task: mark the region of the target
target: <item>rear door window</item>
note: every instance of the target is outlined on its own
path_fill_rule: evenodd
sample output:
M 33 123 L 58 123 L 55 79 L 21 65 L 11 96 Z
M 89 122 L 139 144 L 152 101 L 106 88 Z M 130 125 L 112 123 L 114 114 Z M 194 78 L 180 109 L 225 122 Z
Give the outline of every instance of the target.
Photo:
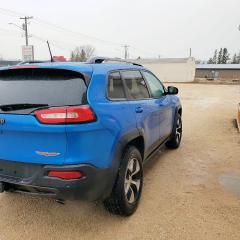
M 120 73 L 118 72 L 111 72 L 108 77 L 107 94 L 108 98 L 112 100 L 118 100 L 125 99 L 125 96 L 123 84 Z
M 149 94 L 146 83 L 145 82 L 140 72 L 136 70 L 132 70 L 130 71 L 122 71 L 121 74 L 123 79 L 124 79 L 126 87 L 128 93 L 128 97 L 133 100 L 146 99 L 150 98 L 149 97 Z
M 56 106 L 79 105 L 86 103 L 86 92 L 87 88 L 85 84 L 84 80 L 81 74 L 70 71 L 65 70 L 45 69 L 36 69 L 32 70 L 28 69 L 17 69 L 15 70 L 8 70 L 0 71 L 0 105 L 23 104 L 45 104 L 51 106 Z

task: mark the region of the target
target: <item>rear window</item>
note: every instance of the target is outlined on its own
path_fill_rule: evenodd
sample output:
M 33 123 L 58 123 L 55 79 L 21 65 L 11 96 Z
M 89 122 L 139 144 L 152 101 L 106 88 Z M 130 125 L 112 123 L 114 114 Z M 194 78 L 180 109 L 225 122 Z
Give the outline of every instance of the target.
M 50 69 L 41 69 L 20 69 L 6 70 L 0 71 L 0 105 L 28 103 L 35 104 L 47 104 L 50 106 L 81 105 L 86 103 L 86 86 L 83 77 L 80 73 L 75 72 L 66 70 Z

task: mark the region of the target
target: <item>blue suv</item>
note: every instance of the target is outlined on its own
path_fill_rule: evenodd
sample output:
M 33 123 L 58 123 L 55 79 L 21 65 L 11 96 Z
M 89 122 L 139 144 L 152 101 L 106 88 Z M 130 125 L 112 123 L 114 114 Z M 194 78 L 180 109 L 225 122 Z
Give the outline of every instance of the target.
M 177 96 L 178 89 L 174 87 L 165 88 L 158 78 L 150 71 L 139 65 L 118 60 L 101 59 L 97 58 L 87 63 L 34 63 L 0 69 L 0 192 L 20 192 L 51 197 L 59 200 L 72 199 L 80 199 L 92 201 L 103 200 L 104 206 L 112 213 L 128 216 L 132 214 L 137 208 L 141 195 L 143 183 L 143 165 L 157 149 L 160 145 L 165 144 L 169 148 L 178 148 L 181 142 L 182 130 L 182 109 L 181 104 Z

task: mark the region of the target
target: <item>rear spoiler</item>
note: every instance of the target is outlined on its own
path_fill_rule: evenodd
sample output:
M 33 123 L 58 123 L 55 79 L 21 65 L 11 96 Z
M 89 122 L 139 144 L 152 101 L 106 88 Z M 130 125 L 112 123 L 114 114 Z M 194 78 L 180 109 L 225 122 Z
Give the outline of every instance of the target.
M 90 76 L 87 74 L 76 71 L 63 68 L 52 68 L 44 67 L 36 65 L 16 65 L 14 66 L 1 69 L 0 67 L 0 79 L 8 79 L 15 78 L 18 76 L 30 75 L 31 77 L 36 79 L 41 77 L 42 76 L 46 75 L 58 77 L 60 76 L 66 78 L 66 79 L 77 78 L 82 78 L 87 86 L 89 85 L 90 81 Z

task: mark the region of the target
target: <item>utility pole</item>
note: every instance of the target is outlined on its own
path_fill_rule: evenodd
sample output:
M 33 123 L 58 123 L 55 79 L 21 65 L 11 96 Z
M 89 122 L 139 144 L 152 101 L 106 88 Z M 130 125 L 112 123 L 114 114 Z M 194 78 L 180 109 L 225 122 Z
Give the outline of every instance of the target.
M 192 57 L 192 48 L 190 48 L 189 53 L 189 57 Z
M 29 25 L 28 20 L 33 18 L 34 17 L 30 17 L 26 16 L 19 19 L 24 20 L 23 29 L 25 32 L 25 36 L 26 46 L 28 46 L 28 37 L 29 39 L 28 30 L 28 23 Z
M 128 48 L 131 46 L 127 45 L 125 45 L 123 46 L 124 50 L 124 58 L 127 59 L 128 57 Z

